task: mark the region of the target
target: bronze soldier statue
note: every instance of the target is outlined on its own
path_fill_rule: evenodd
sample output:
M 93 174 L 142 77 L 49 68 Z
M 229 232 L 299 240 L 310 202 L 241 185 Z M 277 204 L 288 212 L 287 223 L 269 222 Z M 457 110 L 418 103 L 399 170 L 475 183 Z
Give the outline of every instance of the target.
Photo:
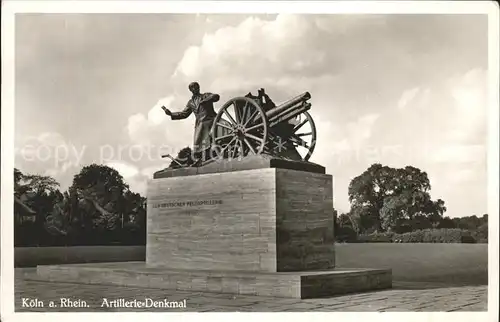
M 192 98 L 187 103 L 186 107 L 180 112 L 172 112 L 163 105 L 162 108 L 166 114 L 170 116 L 172 120 L 178 120 L 187 118 L 193 113 L 196 118 L 193 148 L 194 163 L 193 166 L 201 165 L 203 152 L 210 147 L 210 133 L 216 114 L 212 103 L 219 101 L 220 97 L 218 94 L 208 93 L 200 93 L 200 85 L 196 82 L 192 82 L 188 87 L 192 94 Z

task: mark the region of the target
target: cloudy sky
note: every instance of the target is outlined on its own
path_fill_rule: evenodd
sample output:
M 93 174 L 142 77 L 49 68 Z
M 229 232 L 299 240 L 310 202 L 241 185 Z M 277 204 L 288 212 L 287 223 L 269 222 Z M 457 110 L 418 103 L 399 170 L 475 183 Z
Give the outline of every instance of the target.
M 147 178 L 169 163 L 159 157 L 163 153 L 174 153 L 192 142 L 194 118 L 173 122 L 158 108 L 163 104 L 174 110 L 182 110 L 188 98 L 187 83 L 198 80 L 203 90 L 221 94 L 221 102 L 263 87 L 276 103 L 308 91 L 312 94 L 312 113 L 318 132 L 318 143 L 311 161 L 324 165 L 335 178 L 334 200 L 339 211 L 348 211 L 347 188 L 350 180 L 375 162 L 395 167 L 415 166 L 427 172 L 431 181 L 432 197 L 445 199 L 450 217 L 486 213 L 486 151 L 487 17 L 476 15 L 265 15 L 121 14 L 23 14 L 16 17 L 16 87 L 15 126 L 16 166 L 25 172 L 52 175 L 66 189 L 81 167 L 94 162 L 111 165 L 121 173 L 134 191 L 145 193 Z

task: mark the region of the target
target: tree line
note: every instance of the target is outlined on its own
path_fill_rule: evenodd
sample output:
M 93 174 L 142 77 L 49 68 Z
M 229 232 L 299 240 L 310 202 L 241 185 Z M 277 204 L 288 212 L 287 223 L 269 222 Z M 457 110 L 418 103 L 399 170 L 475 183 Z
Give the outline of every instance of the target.
M 488 214 L 483 214 L 481 218 L 475 215 L 459 218 L 452 218 L 443 215 L 448 211 L 442 199 L 432 200 L 430 195 L 431 185 L 427 173 L 415 167 L 409 166 L 402 168 L 394 168 L 375 163 L 361 174 L 351 180 L 348 190 L 348 195 L 350 203 L 350 210 L 346 213 L 338 214 L 335 210 L 337 237 L 341 239 L 351 239 L 356 235 L 364 235 L 383 232 L 402 234 L 420 230 L 437 229 L 461 229 L 480 233 L 481 237 L 487 240 L 488 233 Z
M 14 229 L 15 246 L 51 246 L 74 245 L 133 244 L 145 244 L 146 232 L 146 198 L 137 193 L 132 192 L 119 173 L 115 169 L 102 165 L 93 164 L 83 167 L 80 172 L 74 176 L 72 184 L 66 191 L 61 191 L 59 183 L 53 177 L 21 173 L 20 169 L 14 169 Z

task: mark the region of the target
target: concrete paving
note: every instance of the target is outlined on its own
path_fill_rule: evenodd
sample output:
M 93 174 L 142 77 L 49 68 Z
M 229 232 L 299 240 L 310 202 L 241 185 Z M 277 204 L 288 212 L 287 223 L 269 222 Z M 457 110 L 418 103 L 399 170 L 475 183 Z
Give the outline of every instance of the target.
M 394 281 L 394 289 L 374 292 L 355 294 L 326 298 L 305 300 L 254 296 L 235 296 L 228 294 L 170 291 L 158 289 L 131 287 L 92 285 L 46 282 L 37 280 L 33 270 L 27 269 L 16 269 L 15 290 L 15 307 L 17 312 L 93 312 L 104 311 L 143 312 L 272 312 L 306 311 L 323 312 L 329 311 L 342 312 L 427 311 L 487 311 L 487 285 L 472 286 L 448 287 L 444 285 L 409 284 Z M 140 303 L 150 306 L 156 303 L 157 307 L 137 307 Z M 55 307 L 49 307 L 51 300 Z

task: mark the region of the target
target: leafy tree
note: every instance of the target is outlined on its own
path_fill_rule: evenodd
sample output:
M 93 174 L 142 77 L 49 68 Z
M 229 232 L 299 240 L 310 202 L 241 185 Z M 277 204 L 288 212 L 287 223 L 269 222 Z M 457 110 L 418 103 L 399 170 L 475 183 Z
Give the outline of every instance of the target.
M 73 189 L 81 201 L 80 206 L 81 208 L 79 222 L 87 230 L 93 227 L 112 230 L 116 228 L 118 224 L 119 216 L 123 213 L 124 197 L 124 193 L 129 190 L 129 186 L 124 182 L 123 178 L 118 171 L 110 167 L 102 165 L 93 164 L 84 167 L 78 174 L 74 176 L 73 183 L 69 190 Z
M 59 184 L 56 180 L 49 176 L 32 175 L 28 175 L 24 174 L 18 169 L 14 167 L 14 195 L 18 198 L 25 200 L 32 198 L 36 195 L 47 195 L 59 192 Z
M 359 217 L 360 228 L 363 232 L 374 231 L 397 230 L 402 226 L 409 225 L 413 222 L 417 221 L 427 226 L 438 222 L 446 210 L 443 200 L 432 201 L 429 192 L 431 188 L 427 174 L 419 169 L 411 166 L 403 168 L 393 168 L 379 164 L 374 164 L 350 182 L 348 193 L 351 204 L 351 212 L 354 216 Z
M 33 175 L 23 175 L 22 180 L 24 193 L 26 197 L 26 204 L 36 212 L 35 225 L 40 234 L 44 233 L 43 227 L 47 216 L 50 215 L 53 210 L 55 202 L 60 194 L 59 187 L 59 183 L 53 178 L 49 176 Z
M 485 222 L 478 227 L 476 231 L 478 241 L 485 242 L 489 241 L 488 240 L 488 224 L 489 223 Z
M 19 169 L 15 168 L 14 169 L 14 182 L 16 183 L 20 182 L 21 178 L 22 180 L 23 174 Z
M 22 175 L 22 181 L 24 181 L 29 188 L 28 191 L 38 194 L 42 194 L 47 193 L 45 194 L 53 193 L 57 192 L 60 185 L 55 179 L 49 176 L 33 175 Z
M 482 220 L 478 217 L 475 215 L 471 216 L 469 216 L 458 218 L 453 218 L 453 220 L 458 228 L 464 229 L 475 230 L 482 224 Z
M 125 208 L 127 213 L 129 214 L 128 218 L 128 222 L 125 223 L 123 228 L 127 233 L 132 234 L 131 239 L 141 243 L 145 243 L 146 239 L 146 208 L 147 210 L 146 198 L 141 196 L 140 194 L 127 191 L 125 195 Z
M 34 210 L 26 204 L 28 197 L 26 193 L 30 188 L 27 184 L 22 184 L 23 176 L 24 176 L 22 172 L 16 168 L 14 170 L 14 219 L 16 225 L 21 224 L 26 216 L 36 216 L 36 211 Z
M 16 245 L 41 245 L 80 244 L 96 243 L 105 244 L 112 240 L 117 240 L 130 243 L 145 243 L 146 221 L 146 198 L 130 191 L 129 187 L 124 181 L 122 177 L 116 170 L 106 166 L 93 164 L 82 169 L 79 174 L 75 175 L 72 186 L 63 193 L 58 190 L 59 185 L 53 178 L 45 176 L 23 174 L 20 170 L 14 168 L 14 190 L 16 225 L 15 231 Z M 36 215 L 36 220 L 32 223 L 20 220 L 26 215 Z
M 370 218 L 361 216 L 359 211 L 355 208 L 350 210 L 352 211 L 340 215 L 340 221 L 341 222 L 343 227 L 351 227 L 356 233 L 360 233 L 361 231 L 361 226 L 365 223 L 361 221 L 363 220 L 362 219 Z
M 21 173 L 23 172 L 16 168 L 14 170 L 14 185 L 15 241 L 16 245 L 24 241 L 31 245 L 35 245 L 46 238 L 46 230 L 44 229 L 46 220 L 53 210 L 55 201 L 60 193 L 58 189 L 59 184 L 56 180 L 49 176 L 34 175 Z M 34 217 L 34 221 L 30 220 L 25 219 Z
M 101 236 L 106 236 L 106 238 L 125 238 L 123 235 L 134 232 L 145 236 L 146 222 L 146 199 L 138 194 L 130 191 L 129 186 L 124 182 L 123 178 L 115 169 L 101 165 L 92 164 L 83 168 L 79 174 L 75 175 L 70 191 L 73 189 L 79 201 L 79 207 L 78 214 L 80 226 L 86 231 L 97 229 Z
M 356 219 L 348 213 L 344 213 L 339 216 L 336 216 L 336 220 L 335 235 L 336 240 L 340 242 L 350 242 L 355 241 L 357 237 L 358 225 Z M 334 214 L 337 214 L 336 210 Z
M 447 217 L 443 219 L 439 226 L 442 227 L 455 227 L 463 230 L 467 230 L 473 233 L 477 241 L 486 242 L 488 241 L 488 214 L 483 214 L 480 218 L 476 215 L 461 217 L 452 219 Z
M 437 228 L 443 229 L 446 228 L 457 228 L 454 222 L 451 218 L 447 216 L 447 217 L 442 218 L 442 219 L 439 224 Z
M 350 226 L 352 227 L 352 223 L 350 218 L 348 214 L 342 213 L 338 218 L 337 220 L 339 227 L 343 227 Z
M 72 187 L 79 190 L 85 190 L 89 189 L 97 193 L 109 192 L 112 196 L 117 196 L 124 193 L 129 188 L 118 171 L 110 167 L 103 165 L 91 164 L 91 165 L 83 167 L 81 171 L 74 176 Z
M 67 199 L 67 193 L 63 194 L 60 194 L 56 197 L 52 212 L 46 217 L 45 222 L 45 226 L 48 232 L 53 235 L 67 235 L 70 230 L 71 223 L 71 219 L 68 215 L 71 210 L 67 208 L 69 208 L 69 203 Z

